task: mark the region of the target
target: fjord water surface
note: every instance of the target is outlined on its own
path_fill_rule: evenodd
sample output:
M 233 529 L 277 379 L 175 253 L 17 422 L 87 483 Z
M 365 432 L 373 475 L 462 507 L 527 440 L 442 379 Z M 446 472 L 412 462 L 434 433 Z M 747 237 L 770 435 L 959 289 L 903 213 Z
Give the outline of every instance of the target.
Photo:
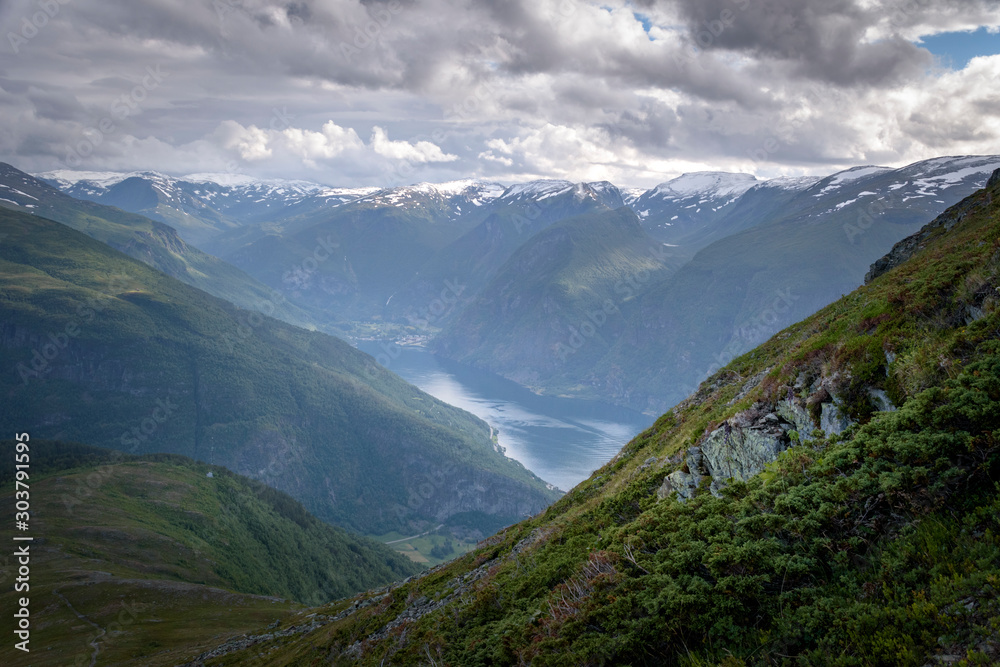
M 391 345 L 393 358 L 387 355 L 382 343 L 373 341 L 360 341 L 357 347 L 383 361 L 388 360 L 387 368 L 432 396 L 476 415 L 499 431 L 499 442 L 509 457 L 516 459 L 541 478 L 563 490 L 569 490 L 609 460 L 632 438 L 653 423 L 654 418 L 628 409 L 593 401 L 540 396 L 517 384 L 491 373 L 438 358 L 419 347 Z

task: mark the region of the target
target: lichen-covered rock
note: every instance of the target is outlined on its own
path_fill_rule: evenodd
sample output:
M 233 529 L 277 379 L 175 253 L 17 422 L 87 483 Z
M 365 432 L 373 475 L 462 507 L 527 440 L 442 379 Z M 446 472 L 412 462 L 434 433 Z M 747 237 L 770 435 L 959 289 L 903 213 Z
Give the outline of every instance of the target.
M 716 482 L 724 482 L 730 479 L 745 481 L 763 470 L 766 465 L 777 459 L 778 455 L 788 447 L 789 441 L 786 429 L 782 427 L 776 415 L 769 414 L 755 425 L 748 428 L 734 428 L 727 423 L 712 432 L 701 444 L 701 455 L 704 467 Z
M 697 474 L 687 473 L 680 471 L 675 471 L 664 478 L 663 482 L 657 491 L 658 498 L 662 500 L 669 497 L 676 490 L 679 500 L 683 501 L 692 497 L 700 484 L 702 476 Z
M 790 398 L 779 402 L 775 410 L 777 414 L 787 422 L 790 423 L 799 434 L 802 441 L 808 440 L 812 438 L 811 434 L 815 427 L 812 420 L 811 416 L 805 406 L 794 399 Z
M 839 407 L 833 403 L 823 403 L 821 407 L 821 412 L 820 427 L 828 436 L 841 433 L 847 429 L 852 423 L 850 419 L 842 413 Z

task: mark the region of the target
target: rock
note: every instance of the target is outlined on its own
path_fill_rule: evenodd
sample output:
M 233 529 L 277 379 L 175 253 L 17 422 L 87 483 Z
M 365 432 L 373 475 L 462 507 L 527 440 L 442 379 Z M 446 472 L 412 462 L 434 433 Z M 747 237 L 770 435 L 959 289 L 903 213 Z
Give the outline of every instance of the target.
M 815 427 L 808 410 L 795 399 L 788 399 L 778 403 L 776 410 L 777 414 L 787 422 L 793 425 L 795 430 L 799 433 L 802 442 L 813 439 L 811 434 Z
M 686 473 L 682 471 L 675 471 L 664 478 L 663 482 L 657 491 L 658 498 L 662 500 L 668 498 L 673 492 L 677 492 L 678 498 L 682 502 L 692 497 L 700 484 L 702 476 L 697 474 Z
M 968 325 L 985 317 L 984 311 L 980 308 L 971 305 L 966 308 L 965 324 Z
M 852 423 L 850 419 L 842 413 L 839 407 L 833 403 L 823 403 L 821 407 L 821 412 L 820 427 L 828 436 L 841 433 L 847 429 Z
M 885 391 L 878 389 L 869 389 L 868 394 L 872 400 L 875 406 L 879 411 L 888 412 L 897 410 L 896 406 L 892 402 L 887 395 Z
M 726 424 L 711 433 L 701 445 L 701 455 L 705 470 L 716 481 L 720 483 L 730 479 L 744 481 L 762 471 L 766 465 L 777 459 L 778 455 L 788 447 L 789 441 L 783 429 L 764 425 L 756 425 L 749 428 L 733 428 Z
M 644 462 L 644 463 L 639 466 L 638 470 L 641 471 L 647 469 L 653 465 L 658 461 L 657 457 L 648 457 Z

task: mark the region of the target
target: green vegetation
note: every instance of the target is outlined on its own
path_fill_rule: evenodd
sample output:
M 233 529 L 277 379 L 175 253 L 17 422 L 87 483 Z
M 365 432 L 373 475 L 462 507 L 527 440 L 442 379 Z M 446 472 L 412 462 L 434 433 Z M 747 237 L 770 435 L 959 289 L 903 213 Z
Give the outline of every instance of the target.
M 202 464 L 176 455 L 133 456 L 80 444 L 33 440 L 30 444 L 31 546 L 32 664 L 73 665 L 80 655 L 88 662 L 93 650 L 87 640 L 102 631 L 98 665 L 131 659 L 144 664 L 178 664 L 177 648 L 212 641 L 281 619 L 298 607 L 287 600 L 315 605 L 414 574 L 421 568 L 373 540 L 352 535 L 319 521 L 289 496 L 220 467 Z M 3 458 L 3 506 L 8 516 L 14 516 L 13 455 Z M 0 655 L 5 664 L 22 664 L 10 642 L 4 642 Z M 7 586 L 0 600 L 5 609 L 16 609 L 13 586 Z M 6 558 L 2 576 L 8 584 L 14 580 L 13 558 Z M 13 452 L 13 441 L 2 442 L 3 452 Z M 3 534 L 11 544 L 9 525 Z
M 113 207 L 73 198 L 21 171 L 0 162 L 0 185 L 8 185 L 15 190 L 5 189 L 4 194 L 31 204 L 31 208 L 20 206 L 15 209 L 62 223 L 104 243 L 174 278 L 242 307 L 260 311 L 299 326 L 311 326 L 312 319 L 305 311 L 283 299 L 280 295 L 237 268 L 184 242 L 171 226 Z M 0 202 L 0 207 L 12 208 L 11 200 Z
M 485 512 L 480 530 L 490 532 L 546 505 L 558 495 L 524 468 L 493 449 L 487 424 L 410 386 L 343 341 L 324 334 L 306 331 L 231 305 L 181 283 L 60 224 L 0 208 L 0 320 L 3 324 L 1 389 L 5 402 L 0 429 L 7 433 L 27 431 L 37 438 L 72 440 L 137 453 L 170 452 L 224 466 L 287 492 L 321 518 L 371 535 L 396 530 L 417 533 L 464 512 Z
M 698 391 L 627 445 L 615 459 L 538 516 L 494 536 L 462 558 L 372 599 L 373 604 L 295 639 L 277 639 L 205 664 L 251 664 L 254 656 L 267 653 L 267 665 L 308 664 L 322 659 L 334 664 L 575 665 L 901 665 L 918 667 L 925 664 L 988 665 L 1000 663 L 1000 332 L 1000 179 L 994 178 L 989 189 L 973 196 L 949 232 L 943 225 L 910 260 L 737 359 L 705 381 Z M 682 468 L 686 451 L 727 419 L 774 410 L 791 395 L 814 405 L 837 400 L 855 424 L 835 436 L 816 429 L 747 482 L 732 481 L 717 498 L 708 492 L 708 479 L 689 502 L 656 494 L 665 475 Z M 900 409 L 878 412 L 872 395 L 883 390 Z
M 496 372 L 527 386 L 541 385 L 554 394 L 579 392 L 578 380 L 598 363 L 624 331 L 636 298 L 649 284 L 662 280 L 678 268 L 682 259 L 644 232 L 637 217 L 628 207 L 612 211 L 601 211 L 558 221 L 524 242 L 463 311 L 448 323 L 443 333 L 432 341 L 433 349 L 447 357 Z

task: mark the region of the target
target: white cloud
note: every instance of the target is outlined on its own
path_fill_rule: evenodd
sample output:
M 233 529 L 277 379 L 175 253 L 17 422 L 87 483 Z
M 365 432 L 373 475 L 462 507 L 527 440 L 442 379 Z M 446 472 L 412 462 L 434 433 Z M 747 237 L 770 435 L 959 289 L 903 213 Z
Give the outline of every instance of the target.
M 403 141 L 394 141 L 389 139 L 386 132 L 382 127 L 374 126 L 372 134 L 371 145 L 375 153 L 388 158 L 416 163 L 437 162 L 448 162 L 457 160 L 459 156 L 444 153 L 439 146 L 427 141 L 419 141 L 414 144 Z

